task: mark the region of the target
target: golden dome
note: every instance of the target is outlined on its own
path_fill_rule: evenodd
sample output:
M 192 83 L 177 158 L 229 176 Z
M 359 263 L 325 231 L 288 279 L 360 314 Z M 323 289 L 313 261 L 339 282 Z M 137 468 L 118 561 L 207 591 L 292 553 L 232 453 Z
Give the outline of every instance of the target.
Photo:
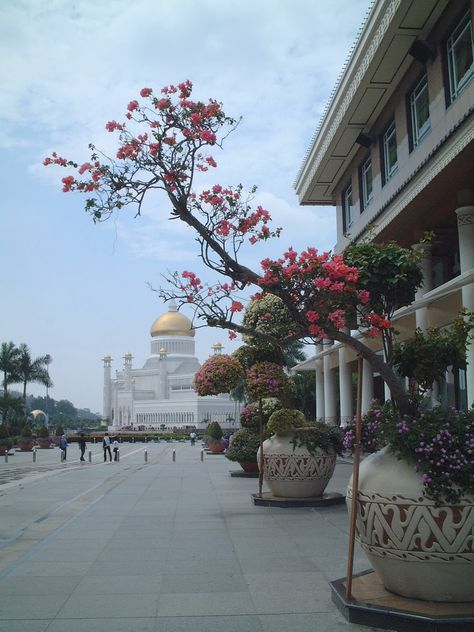
M 165 336 L 178 336 L 195 337 L 195 331 L 189 318 L 178 312 L 176 305 L 173 300 L 169 305 L 169 311 L 166 313 L 158 317 L 152 324 L 150 332 L 152 337 Z

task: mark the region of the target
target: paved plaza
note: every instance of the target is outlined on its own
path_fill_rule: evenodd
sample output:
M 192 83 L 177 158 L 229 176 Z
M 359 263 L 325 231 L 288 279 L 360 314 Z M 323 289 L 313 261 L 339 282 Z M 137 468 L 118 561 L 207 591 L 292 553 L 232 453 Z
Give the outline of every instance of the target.
M 77 445 L 69 446 L 67 463 L 60 463 L 59 449 L 39 450 L 34 465 L 31 453 L 15 453 L 6 464 L 0 456 L 0 632 L 334 632 L 367 631 L 376 629 L 347 623 L 331 601 L 329 581 L 345 576 L 347 549 L 347 515 L 345 505 L 317 508 L 254 507 L 251 496 L 257 489 L 257 479 L 230 477 L 235 466 L 221 455 L 206 455 L 201 462 L 201 447 L 182 443 L 122 444 L 120 462 L 103 463 L 101 445 L 89 445 L 93 462 L 80 463 Z M 351 465 L 341 459 L 327 491 L 344 492 L 350 473 Z M 360 550 L 356 550 L 355 573 L 369 566 Z M 148 463 L 144 457 L 145 446 L 148 452 Z

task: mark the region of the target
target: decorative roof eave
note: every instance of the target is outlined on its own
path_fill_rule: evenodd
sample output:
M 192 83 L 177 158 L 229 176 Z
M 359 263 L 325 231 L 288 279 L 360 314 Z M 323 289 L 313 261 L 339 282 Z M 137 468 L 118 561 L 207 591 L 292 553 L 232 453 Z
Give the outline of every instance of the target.
M 448 0 L 431 0 L 425 4 L 416 4 L 420 0 L 415 0 L 408 4 L 399 0 L 377 0 L 372 6 L 348 61 L 345 66 L 298 174 L 294 185 L 301 204 L 334 204 L 333 191 L 339 178 L 358 149 L 354 139 L 360 131 L 369 132 L 371 125 L 398 84 L 400 78 L 413 60 L 407 53 L 411 43 L 419 37 L 425 37 L 446 6 Z M 374 90 L 373 95 L 379 90 L 379 99 L 370 115 L 368 110 L 363 112 L 369 120 L 367 124 L 351 120 L 360 100 L 367 89 Z M 391 76 L 378 76 L 381 63 L 391 59 L 395 51 L 400 63 Z M 352 134 L 346 154 L 335 150 L 344 132 Z M 414 7 L 419 13 L 420 7 L 427 12 L 420 22 L 406 20 L 407 13 Z M 397 37 L 397 49 L 390 48 Z M 317 184 L 319 191 L 313 190 Z

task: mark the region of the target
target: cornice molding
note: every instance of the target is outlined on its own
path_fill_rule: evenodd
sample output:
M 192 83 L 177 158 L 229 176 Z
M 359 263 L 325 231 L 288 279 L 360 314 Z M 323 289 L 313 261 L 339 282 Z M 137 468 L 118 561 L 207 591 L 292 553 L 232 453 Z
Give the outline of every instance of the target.
M 370 64 L 374 57 L 393 18 L 401 3 L 401 0 L 392 0 L 386 11 L 362 60 L 358 66 L 358 69 L 348 89 L 344 91 L 344 97 L 335 114 L 334 118 L 327 131 L 323 130 L 324 125 L 330 118 L 333 110 L 336 106 L 336 93 L 333 104 L 331 104 L 325 117 L 300 170 L 296 180 L 296 184 L 303 174 L 305 164 L 311 160 L 311 154 L 315 149 L 319 138 L 323 136 L 324 140 L 314 160 L 311 168 L 304 178 L 300 190 L 300 195 L 304 195 L 318 169 L 357 90 L 360 86 Z M 342 87 L 342 80 L 339 89 Z

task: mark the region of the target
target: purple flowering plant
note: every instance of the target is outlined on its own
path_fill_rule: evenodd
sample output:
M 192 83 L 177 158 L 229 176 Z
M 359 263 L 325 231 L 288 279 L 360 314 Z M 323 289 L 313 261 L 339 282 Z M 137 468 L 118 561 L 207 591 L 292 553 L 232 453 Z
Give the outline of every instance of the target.
M 247 371 L 246 378 L 246 385 L 247 391 L 251 399 L 255 401 L 265 397 L 284 397 L 288 390 L 289 386 L 289 380 L 281 366 L 272 362 L 257 362 Z
M 389 402 L 381 406 L 375 403 L 362 420 L 362 429 L 361 446 L 363 450 L 372 452 L 388 445 L 397 458 L 410 464 L 421 475 L 426 496 L 434 500 L 437 505 L 445 503 L 455 504 L 463 497 L 474 496 L 474 409 L 463 411 L 447 408 L 437 407 L 412 416 L 397 414 Z M 351 425 L 345 430 L 344 447 L 351 450 L 354 446 L 354 427 Z

